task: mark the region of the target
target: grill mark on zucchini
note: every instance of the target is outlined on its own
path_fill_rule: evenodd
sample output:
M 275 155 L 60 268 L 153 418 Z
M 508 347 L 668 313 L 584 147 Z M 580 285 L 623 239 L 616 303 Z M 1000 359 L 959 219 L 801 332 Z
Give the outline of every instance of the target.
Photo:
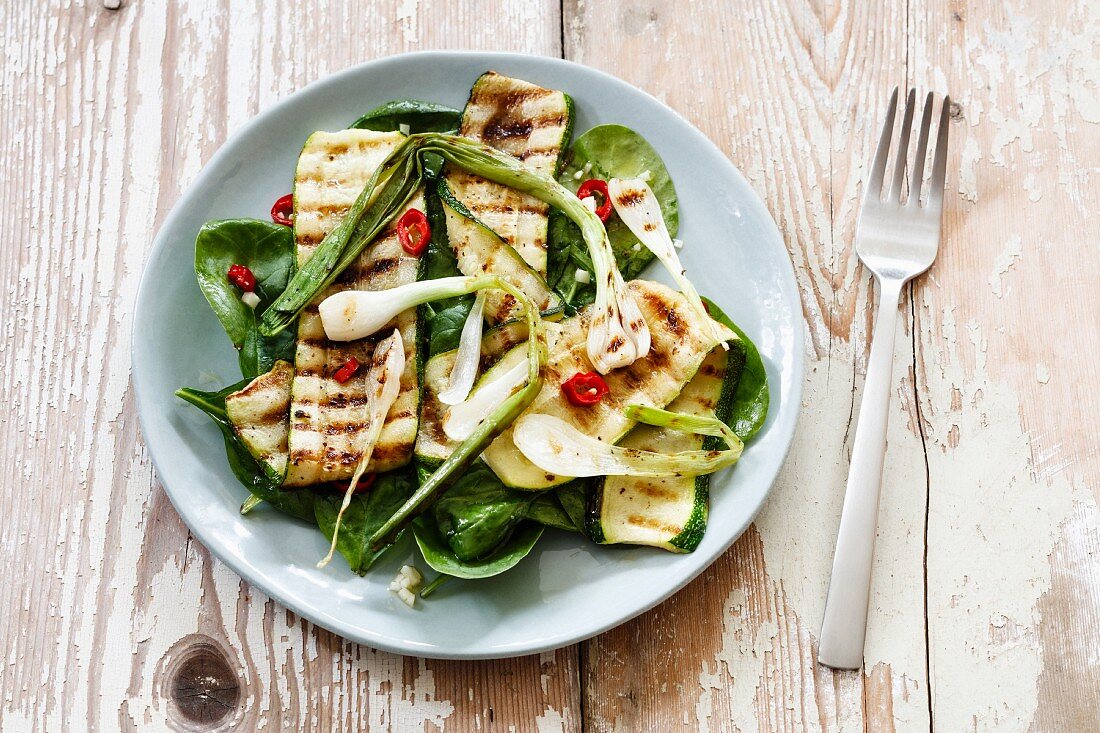
M 560 312 L 561 301 L 538 272 L 534 271 L 519 254 L 458 200 L 446 181 L 440 181 L 437 188 L 444 211 L 447 233 L 459 270 L 467 274 L 491 272 L 500 276 L 528 295 L 544 314 Z M 522 312 L 513 296 L 498 290 L 486 292 L 485 317 L 492 322 L 508 321 L 520 317 Z M 452 175 L 449 180 L 458 180 L 459 175 Z
M 563 150 L 571 136 L 573 111 L 571 102 L 565 94 L 488 71 L 475 81 L 463 113 L 459 134 L 482 142 L 516 157 L 527 169 L 548 175 L 557 174 Z M 534 197 L 456 170 L 448 170 L 448 180 L 458 199 L 520 255 L 538 273 L 545 278 L 547 262 L 547 234 L 549 207 Z
M 603 544 L 635 544 L 648 545 L 674 552 L 691 552 L 698 546 L 706 526 L 708 514 L 710 475 L 692 477 L 649 478 L 627 477 L 609 477 L 597 480 L 590 486 L 585 530 L 595 542 Z M 727 353 L 719 346 L 711 351 L 694 377 L 667 409 L 692 414 L 713 414 L 724 420 L 729 419 L 733 395 L 743 367 L 745 351 L 740 342 L 734 339 Z M 652 450 L 678 450 L 701 449 L 715 452 L 721 439 L 640 425 L 624 439 L 623 445 Z
M 402 251 L 392 226 L 375 240 L 326 292 L 320 294 L 300 315 L 291 408 L 287 485 L 296 486 L 347 480 L 358 465 L 360 435 L 366 428 L 366 386 L 361 373 L 342 385 L 331 377 L 350 357 L 368 365 L 376 343 L 391 333 L 389 328 L 367 339 L 350 342 L 331 342 L 325 336 L 317 309 L 318 303 L 332 293 L 348 289 L 384 290 L 416 279 L 417 260 Z M 336 226 L 381 160 L 404 138 L 401 134 L 359 130 L 347 130 L 335 133 L 316 133 L 306 144 L 298 165 L 295 192 L 295 230 L 299 265 L 310 257 L 325 234 Z M 367 468 L 371 472 L 396 468 L 409 462 L 416 431 L 416 412 L 419 396 L 417 381 L 415 313 L 411 310 L 399 315 L 393 325 L 400 330 L 406 351 L 406 365 L 398 397 L 389 412 Z M 408 206 L 423 208 L 422 198 L 416 195 Z
M 488 213 L 516 214 L 525 215 L 540 216 L 545 214 L 549 207 L 543 203 L 539 205 L 526 203 L 514 204 L 506 204 L 490 202 L 484 202 L 474 201 L 466 206 L 470 211 L 476 215 Z
M 267 466 L 275 476 L 284 476 L 287 467 L 290 400 L 291 382 L 293 378 L 293 368 L 286 361 L 278 361 L 269 372 L 259 376 L 239 391 L 226 395 L 226 410 L 229 420 L 238 436 L 252 455 Z

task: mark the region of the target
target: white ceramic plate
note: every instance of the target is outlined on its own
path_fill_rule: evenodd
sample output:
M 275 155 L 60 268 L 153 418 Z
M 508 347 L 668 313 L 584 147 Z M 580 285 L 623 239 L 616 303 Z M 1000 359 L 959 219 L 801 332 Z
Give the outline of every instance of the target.
M 765 207 L 730 161 L 698 130 L 654 98 L 611 76 L 563 60 L 506 54 L 429 52 L 387 58 L 354 67 L 308 86 L 252 120 L 215 155 L 178 202 L 154 242 L 137 298 L 133 345 L 133 381 L 146 443 L 166 492 L 192 533 L 235 572 L 298 614 L 349 639 L 399 653 L 438 658 L 493 658 L 533 653 L 573 643 L 624 622 L 664 600 L 712 563 L 746 528 L 768 494 L 791 442 L 799 406 L 802 378 L 801 310 L 792 268 L 778 230 Z M 576 100 L 577 135 L 601 122 L 631 126 L 652 143 L 667 164 L 679 195 L 683 262 L 699 291 L 716 301 L 755 341 L 767 365 L 772 403 L 766 424 L 735 467 L 713 477 L 711 523 L 700 547 L 690 555 L 675 555 L 648 548 L 600 547 L 571 534 L 549 529 L 532 554 L 510 572 L 484 581 L 451 582 L 412 611 L 385 589 L 401 564 L 418 559 L 410 543 L 393 550 L 364 578 L 351 573 L 339 557 L 322 571 L 314 567 L 328 547 L 320 532 L 271 511 L 257 510 L 245 518 L 237 510 L 247 493 L 229 471 L 219 431 L 204 416 L 172 395 L 182 385 L 213 389 L 239 380 L 236 356 L 192 275 L 194 238 L 204 220 L 235 217 L 265 218 L 272 201 L 290 190 L 298 152 L 311 131 L 341 129 L 366 111 L 390 99 L 412 97 L 462 107 L 473 80 L 489 69 L 569 93 Z M 654 267 L 646 276 L 662 279 Z

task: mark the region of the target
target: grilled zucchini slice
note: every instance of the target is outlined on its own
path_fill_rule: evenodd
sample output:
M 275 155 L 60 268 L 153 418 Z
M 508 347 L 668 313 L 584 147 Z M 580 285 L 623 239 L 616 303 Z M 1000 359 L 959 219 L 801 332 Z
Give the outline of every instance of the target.
M 627 404 L 663 407 L 673 400 L 696 373 L 706 356 L 719 342 L 712 329 L 707 328 L 682 295 L 666 286 L 652 281 L 636 280 L 627 284 L 649 326 L 652 342 L 650 354 L 627 367 L 614 370 L 604 377 L 611 391 L 596 405 L 575 408 L 562 394 L 560 384 L 577 373 L 594 371 L 585 349 L 589 317 L 589 308 L 558 324 L 546 323 L 549 359 L 543 372 L 544 386 L 526 412 L 557 416 L 588 435 L 613 443 L 618 442 L 635 424 L 623 414 Z M 513 428 L 508 428 L 483 453 L 482 458 L 508 487 L 524 489 L 544 489 L 567 482 L 570 478 L 547 473 L 528 461 L 513 443 Z M 724 340 L 736 338 L 734 333 L 723 327 Z
M 423 466 L 434 467 L 451 455 L 458 443 L 448 438 L 443 429 L 442 424 L 448 406 L 439 401 L 438 394 L 447 388 L 450 376 L 457 354 L 457 349 L 433 356 L 426 362 L 422 380 L 421 411 L 415 453 L 417 460 Z M 527 323 L 521 320 L 503 323 L 488 330 L 482 337 L 480 373 L 484 376 L 506 354 L 527 342 Z
M 455 196 L 444 180 L 437 185 L 446 218 L 448 238 L 455 254 L 458 269 L 466 275 L 490 273 L 499 275 L 528 295 L 545 316 L 557 315 L 562 309 L 561 299 L 550 287 L 544 278 L 522 259 L 519 253 L 500 236 L 477 218 Z M 499 323 L 522 318 L 522 309 L 513 296 L 498 290 L 487 292 L 485 304 L 485 316 L 490 322 Z
M 463 113 L 460 134 L 485 143 L 517 158 L 529 170 L 551 176 L 556 174 L 572 134 L 573 108 L 571 99 L 563 93 L 546 89 L 489 71 L 475 82 Z M 468 276 L 488 272 L 508 276 L 510 269 L 492 269 L 502 263 L 497 241 L 490 248 L 479 230 L 479 223 L 498 235 L 541 280 L 535 299 L 551 289 L 544 283 L 547 267 L 547 237 L 549 206 L 534 197 L 449 166 L 444 180 L 454 199 L 470 213 L 469 217 L 448 216 L 447 230 L 462 272 Z M 519 316 L 513 309 L 487 309 L 487 317 L 496 322 Z M 487 258 L 494 254 L 495 265 Z
M 590 491 L 586 520 L 586 531 L 596 543 L 648 545 L 679 553 L 691 552 L 696 549 L 705 531 L 708 515 L 710 475 L 660 478 L 608 477 L 596 480 Z M 734 341 L 727 352 L 720 345 L 711 351 L 696 374 L 667 409 L 693 415 L 714 415 L 725 422 L 729 420 L 734 393 L 745 361 L 745 351 L 740 341 Z M 639 424 L 620 442 L 623 446 L 664 453 L 717 448 L 721 439 Z
M 288 453 L 289 416 L 294 368 L 286 361 L 277 361 L 269 372 L 257 377 L 242 389 L 226 396 L 225 401 L 227 415 L 235 431 L 254 458 L 265 466 L 273 476 L 282 477 L 287 471 Z
M 299 322 L 290 414 L 289 463 L 285 485 L 298 486 L 351 478 L 361 456 L 361 436 L 368 426 L 364 423 L 366 399 L 363 370 L 343 385 L 331 377 L 350 357 L 362 364 L 368 364 L 376 342 L 390 334 L 388 328 L 369 338 L 351 342 L 334 342 L 327 339 L 316 307 L 331 294 L 347 289 L 384 290 L 416 281 L 417 259 L 405 253 L 391 224 L 333 284 L 302 312 Z M 380 163 L 405 138 L 401 133 L 351 129 L 337 132 L 317 132 L 309 138 L 298 162 L 295 184 L 295 233 L 299 266 L 307 260 L 328 231 L 337 225 Z M 406 366 L 401 379 L 401 392 L 390 411 L 366 471 L 386 471 L 409 463 L 416 435 L 419 394 L 417 379 L 416 320 L 414 308 L 399 315 L 393 325 L 400 330 L 406 351 Z M 407 207 L 424 209 L 422 192 L 415 195 Z

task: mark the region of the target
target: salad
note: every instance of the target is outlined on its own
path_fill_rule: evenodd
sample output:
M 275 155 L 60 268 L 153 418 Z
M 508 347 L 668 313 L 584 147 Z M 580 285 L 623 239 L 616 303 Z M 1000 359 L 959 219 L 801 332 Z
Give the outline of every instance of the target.
M 290 193 L 274 203 L 270 220 L 210 220 L 198 232 L 194 258 L 198 284 L 238 352 L 242 380 L 217 392 L 182 387 L 176 394 L 208 415 L 221 431 L 231 471 L 249 491 L 240 513 L 275 510 L 317 527 L 331 545 L 320 566 L 340 555 L 354 573 L 365 574 L 389 547 L 412 540 L 435 577 L 425 586 L 420 569 L 406 565 L 389 587 L 410 606 L 449 578 L 478 579 L 503 573 L 524 559 L 548 529 L 576 533 L 578 542 L 648 546 L 679 553 L 694 551 L 707 528 L 709 476 L 733 465 L 768 414 L 768 385 L 759 353 L 743 332 L 693 286 L 679 260 L 678 204 L 673 183 L 657 151 L 637 133 L 622 125 L 599 125 L 574 138 L 574 103 L 567 94 L 488 71 L 475 81 L 463 111 L 415 99 L 390 101 L 338 131 L 313 133 L 304 143 Z M 658 266 L 668 272 L 675 289 L 642 276 Z

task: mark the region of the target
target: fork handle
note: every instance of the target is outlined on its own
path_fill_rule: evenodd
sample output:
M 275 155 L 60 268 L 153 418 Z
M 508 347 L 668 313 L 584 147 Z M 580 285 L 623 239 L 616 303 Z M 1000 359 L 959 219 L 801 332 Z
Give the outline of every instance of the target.
M 845 495 L 819 643 L 818 662 L 839 669 L 858 669 L 862 665 L 876 529 L 891 391 L 893 351 L 898 305 L 904 281 L 877 278 L 880 292 L 876 321 L 853 445 Z

